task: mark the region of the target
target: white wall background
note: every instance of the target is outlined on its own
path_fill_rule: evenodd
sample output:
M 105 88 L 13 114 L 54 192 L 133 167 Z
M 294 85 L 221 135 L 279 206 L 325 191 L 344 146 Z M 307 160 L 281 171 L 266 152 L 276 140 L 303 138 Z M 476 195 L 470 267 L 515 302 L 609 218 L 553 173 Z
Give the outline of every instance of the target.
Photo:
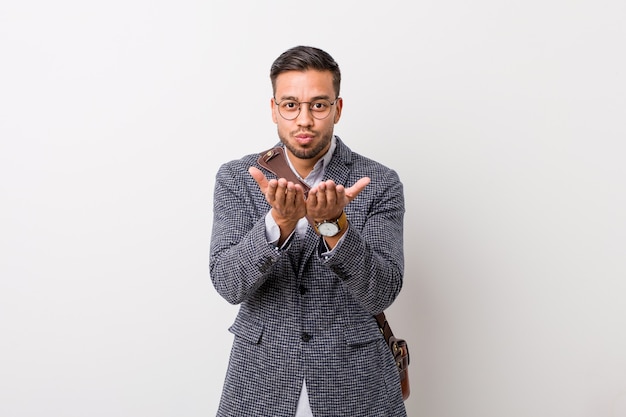
M 105 2 L 23 0 L 0 3 L 0 415 L 4 417 L 207 416 L 215 414 L 232 338 L 226 330 L 237 312 L 213 291 L 207 272 L 214 174 L 221 162 L 272 146 L 277 137 L 269 114 L 269 66 L 282 51 L 299 43 L 324 47 L 338 60 L 343 72 L 344 117 L 335 131 L 354 149 L 396 168 L 404 181 L 407 200 L 405 288 L 389 313 L 395 332 L 410 342 L 412 395 L 406 404 L 411 417 L 626 417 L 626 169 L 624 164 L 626 131 L 626 3 L 621 0 L 433 1 L 180 1 L 116 0 Z

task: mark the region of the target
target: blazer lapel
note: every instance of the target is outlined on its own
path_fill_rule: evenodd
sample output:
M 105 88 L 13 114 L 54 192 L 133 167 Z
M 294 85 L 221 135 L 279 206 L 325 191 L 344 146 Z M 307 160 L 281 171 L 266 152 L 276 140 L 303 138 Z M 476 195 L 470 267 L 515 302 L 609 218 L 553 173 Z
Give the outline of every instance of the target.
M 351 154 L 351 150 L 336 136 L 336 141 L 337 145 L 334 154 L 324 172 L 324 180 L 332 179 L 336 184 L 340 184 L 348 187 L 353 184 L 346 184 L 351 168 L 352 161 Z M 315 255 L 321 237 L 317 235 L 311 226 L 309 226 L 300 251 L 301 255 L 299 264 L 298 275 L 301 276 L 304 268 L 311 257 Z
M 324 180 L 332 179 L 335 183 L 350 187 L 353 184 L 346 184 L 346 182 L 350 172 L 352 163 L 351 152 L 349 148 L 336 136 L 336 146 L 334 154 L 324 172 Z

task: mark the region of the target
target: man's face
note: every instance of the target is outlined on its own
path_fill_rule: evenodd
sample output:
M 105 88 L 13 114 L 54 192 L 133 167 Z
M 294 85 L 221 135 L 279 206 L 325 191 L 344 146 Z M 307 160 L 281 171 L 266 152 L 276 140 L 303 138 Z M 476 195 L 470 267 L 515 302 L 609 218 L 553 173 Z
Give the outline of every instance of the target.
M 279 113 L 278 106 L 271 100 L 273 121 L 277 124 L 278 134 L 281 140 L 285 145 L 290 154 L 300 159 L 312 159 L 316 161 L 328 150 L 333 134 L 334 124 L 339 121 L 342 107 L 342 100 L 340 99 L 330 106 L 330 112 L 326 118 L 320 119 L 315 118 L 309 107 L 308 102 L 324 99 L 332 103 L 336 100 L 332 79 L 332 73 L 328 71 L 308 70 L 304 71 L 290 71 L 282 73 L 277 77 L 275 85 L 275 99 L 279 104 L 284 100 L 293 100 L 299 102 L 307 102 L 300 106 L 300 112 L 294 120 L 287 120 Z

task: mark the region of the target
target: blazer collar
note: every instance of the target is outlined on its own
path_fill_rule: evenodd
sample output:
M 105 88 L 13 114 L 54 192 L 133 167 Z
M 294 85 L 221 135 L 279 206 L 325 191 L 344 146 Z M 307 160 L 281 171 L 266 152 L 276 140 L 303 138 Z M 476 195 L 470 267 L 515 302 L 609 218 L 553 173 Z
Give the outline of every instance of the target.
M 346 183 L 351 168 L 353 156 L 352 152 L 348 146 L 344 144 L 342 140 L 336 135 L 336 147 L 333 155 L 324 173 L 324 179 L 326 180 L 331 179 L 337 183 L 346 186 L 352 185 Z

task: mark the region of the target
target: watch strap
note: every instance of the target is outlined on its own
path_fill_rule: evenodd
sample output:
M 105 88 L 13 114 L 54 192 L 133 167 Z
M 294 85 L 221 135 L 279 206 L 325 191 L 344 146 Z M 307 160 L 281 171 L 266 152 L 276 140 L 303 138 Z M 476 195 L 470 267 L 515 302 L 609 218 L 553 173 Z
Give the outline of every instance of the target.
M 347 217 L 345 211 L 342 211 L 341 215 L 338 218 L 334 220 L 326 220 L 319 222 L 315 222 L 314 229 L 317 233 L 318 234 L 320 234 L 318 227 L 320 225 L 323 223 L 333 223 L 337 224 L 339 230 L 338 233 L 345 229 L 347 226 L 348 222 Z

